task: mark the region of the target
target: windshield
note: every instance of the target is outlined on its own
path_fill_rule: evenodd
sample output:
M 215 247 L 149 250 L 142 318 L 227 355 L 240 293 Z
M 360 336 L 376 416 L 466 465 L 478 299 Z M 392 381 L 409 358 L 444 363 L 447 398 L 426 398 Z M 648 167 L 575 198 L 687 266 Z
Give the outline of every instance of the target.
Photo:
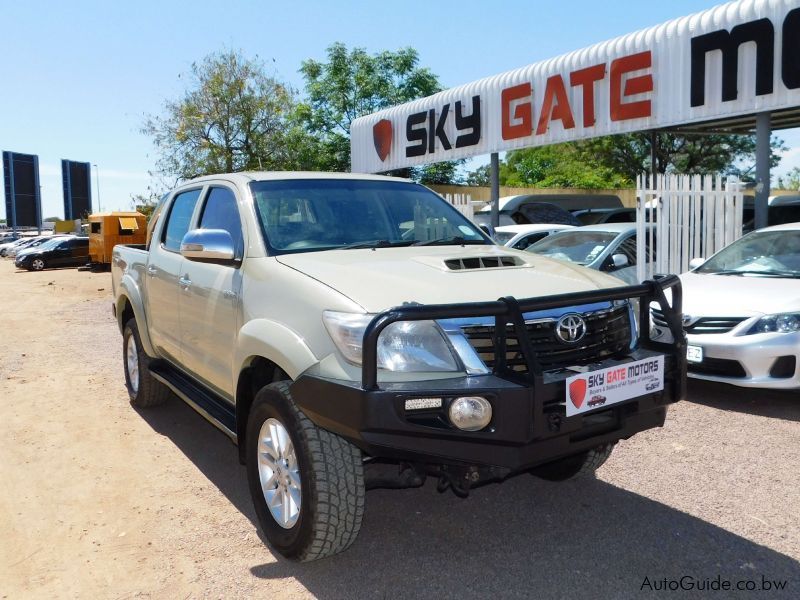
M 583 265 L 593 262 L 619 234 L 613 232 L 591 231 L 570 231 L 551 235 L 530 246 L 525 250 L 553 258 Z
M 294 180 L 251 182 L 256 208 L 266 243 L 273 254 L 327 250 L 338 248 L 372 248 L 419 245 L 493 244 L 479 229 L 439 196 L 419 185 L 413 183 L 363 180 L 311 179 Z
M 753 275 L 777 277 L 800 277 L 800 230 L 784 230 L 782 231 L 762 231 L 749 234 L 720 251 L 694 272 L 725 275 Z

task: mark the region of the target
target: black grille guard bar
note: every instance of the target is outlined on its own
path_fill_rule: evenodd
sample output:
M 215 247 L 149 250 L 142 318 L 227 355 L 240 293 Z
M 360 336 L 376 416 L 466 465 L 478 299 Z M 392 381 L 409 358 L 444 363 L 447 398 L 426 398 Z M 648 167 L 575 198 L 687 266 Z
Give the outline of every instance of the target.
M 596 302 L 639 298 L 638 343 L 639 347 L 674 354 L 679 375 L 681 379 L 680 387 L 684 386 L 686 366 L 686 342 L 681 323 L 682 309 L 682 293 L 680 281 L 676 275 L 657 275 L 652 279 L 636 285 L 518 300 L 512 297 L 501 298 L 496 301 L 437 305 L 410 305 L 392 308 L 375 316 L 365 330 L 363 341 L 362 372 L 362 388 L 366 391 L 377 390 L 377 344 L 380 333 L 390 324 L 400 321 L 411 321 L 494 316 L 496 320 L 494 347 L 496 357 L 494 371 L 495 375 L 511 379 L 519 379 L 520 373 L 507 370 L 505 363 L 505 340 L 506 324 L 511 323 L 514 327 L 521 351 L 528 367 L 528 373 L 524 378 L 536 387 L 542 383 L 543 372 L 537 360 L 532 346 L 525 332 L 524 313 Z M 650 304 L 653 300 L 659 304 L 672 334 L 673 343 L 658 342 L 650 339 Z M 672 289 L 672 306 L 666 301 L 665 289 Z

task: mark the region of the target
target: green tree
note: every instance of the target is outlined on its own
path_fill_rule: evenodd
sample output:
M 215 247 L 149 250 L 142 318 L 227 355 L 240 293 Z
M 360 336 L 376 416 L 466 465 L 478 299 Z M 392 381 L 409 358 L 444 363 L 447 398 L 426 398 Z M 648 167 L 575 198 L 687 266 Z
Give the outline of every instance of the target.
M 787 176 L 778 178 L 776 187 L 779 189 L 794 190 L 800 190 L 800 167 L 795 167 L 785 175 Z
M 681 135 L 669 133 L 658 133 L 657 138 L 656 169 L 658 173 L 672 172 L 697 174 L 720 173 L 739 176 L 744 181 L 753 179 L 755 162 L 755 136 L 711 134 L 707 135 Z M 651 148 L 650 133 L 639 133 L 602 137 L 577 143 L 580 155 L 586 159 L 590 159 L 623 176 L 632 184 L 641 172 L 649 172 L 651 167 Z M 780 161 L 779 151 L 785 150 L 782 140 L 773 137 L 771 141 L 771 164 L 774 168 Z
M 343 43 L 335 43 L 327 49 L 327 61 L 308 60 L 303 62 L 300 70 L 306 82 L 307 101 L 299 106 L 297 114 L 318 143 L 316 168 L 323 170 L 350 171 L 350 126 L 356 118 L 441 91 L 437 77 L 428 69 L 418 66 L 419 58 L 416 49 L 407 48 L 370 54 L 363 48 L 348 49 Z M 415 178 L 426 183 L 451 183 L 458 180 L 457 168 L 460 162 L 450 162 L 399 171 L 394 174 Z
M 584 155 L 574 143 L 529 148 L 509 152 L 500 164 L 499 181 L 501 185 L 516 187 L 570 187 L 588 189 L 600 189 L 619 188 L 627 185 L 625 178 L 611 169 Z M 490 173 L 489 166 L 485 165 L 468 175 L 467 180 L 472 185 L 489 185 Z
M 258 59 L 247 59 L 239 52 L 231 50 L 208 55 L 201 62 L 192 64 L 186 90 L 180 99 L 165 102 L 163 114 L 147 117 L 142 132 L 152 138 L 159 155 L 157 169 L 163 175 L 186 179 L 206 174 L 254 169 L 279 169 L 293 166 L 288 141 L 296 132 L 293 127 L 294 95 L 289 87 L 267 74 L 263 63 Z

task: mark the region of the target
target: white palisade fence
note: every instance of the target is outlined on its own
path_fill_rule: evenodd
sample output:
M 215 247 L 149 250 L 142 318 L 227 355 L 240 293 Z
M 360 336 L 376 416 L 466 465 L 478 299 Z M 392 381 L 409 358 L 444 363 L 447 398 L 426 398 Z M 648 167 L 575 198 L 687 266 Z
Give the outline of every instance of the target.
M 743 197 L 740 183 L 734 178 L 724 180 L 721 176 L 703 175 L 658 174 L 654 177 L 642 174 L 637 179 L 637 275 L 640 281 L 651 278 L 653 274 L 682 273 L 689 270 L 689 261 L 694 258 L 707 258 L 742 235 Z M 646 257 L 648 247 L 655 249 L 655 260 Z
M 470 220 L 473 218 L 473 209 L 471 195 L 469 194 L 445 194 L 444 198 L 460 212 Z

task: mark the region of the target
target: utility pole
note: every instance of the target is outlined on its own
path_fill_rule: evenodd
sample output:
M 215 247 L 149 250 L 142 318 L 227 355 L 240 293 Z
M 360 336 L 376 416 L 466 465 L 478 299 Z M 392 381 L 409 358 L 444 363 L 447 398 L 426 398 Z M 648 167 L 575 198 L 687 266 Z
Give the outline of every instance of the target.
M 96 178 L 97 199 L 98 203 L 98 212 L 102 212 L 101 203 L 100 193 L 99 178 L 99 168 L 97 164 L 91 165 L 95 168 Z

